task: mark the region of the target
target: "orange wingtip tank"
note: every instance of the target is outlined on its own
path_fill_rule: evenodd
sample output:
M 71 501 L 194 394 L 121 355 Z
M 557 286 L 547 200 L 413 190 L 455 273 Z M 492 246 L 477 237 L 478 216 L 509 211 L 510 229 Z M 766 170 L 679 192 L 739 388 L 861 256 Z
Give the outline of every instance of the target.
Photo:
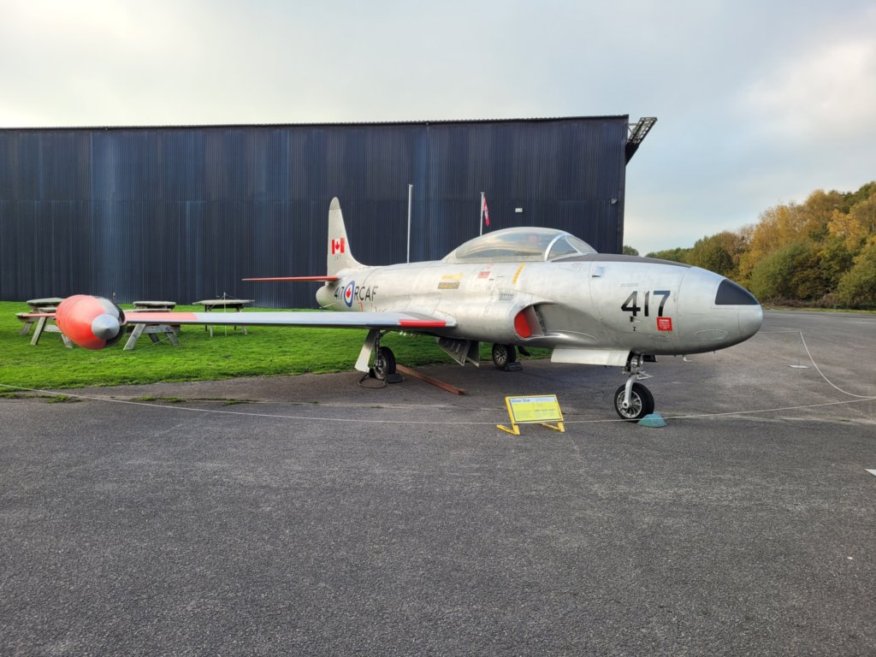
M 57 308 L 55 315 L 56 323 L 61 332 L 78 346 L 88 349 L 99 350 L 113 343 L 121 336 L 125 313 L 109 299 L 87 295 L 75 295 L 65 299 Z

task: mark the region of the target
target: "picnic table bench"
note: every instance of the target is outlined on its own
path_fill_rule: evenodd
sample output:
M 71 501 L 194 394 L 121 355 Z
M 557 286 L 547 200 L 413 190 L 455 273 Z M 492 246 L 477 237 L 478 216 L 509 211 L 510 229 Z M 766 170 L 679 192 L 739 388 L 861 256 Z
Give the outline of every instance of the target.
M 199 305 L 203 306 L 205 312 L 210 312 L 219 309 L 225 310 L 232 309 L 237 312 L 241 312 L 245 306 L 252 304 L 255 300 L 249 299 L 225 298 L 219 298 L 215 299 L 206 299 L 193 302 L 193 305 Z M 234 325 L 233 330 L 241 329 L 244 335 L 247 335 L 247 330 L 245 326 L 239 327 Z M 205 329 L 209 331 L 210 336 L 213 337 L 213 325 L 206 325 Z

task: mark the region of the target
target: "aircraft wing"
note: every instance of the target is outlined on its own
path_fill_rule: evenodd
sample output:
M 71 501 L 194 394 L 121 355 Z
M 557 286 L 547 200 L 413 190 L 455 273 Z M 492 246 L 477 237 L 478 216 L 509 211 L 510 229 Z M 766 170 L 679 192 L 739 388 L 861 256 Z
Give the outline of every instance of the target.
M 419 313 L 395 312 L 354 312 L 320 311 L 307 312 L 297 311 L 275 312 L 177 312 L 144 312 L 130 313 L 125 316 L 125 324 L 170 325 L 183 325 L 192 324 L 203 325 L 266 326 L 301 326 L 351 328 L 424 330 L 453 327 L 457 324 L 453 319 L 437 317 Z
M 262 312 L 187 312 L 145 311 L 124 313 L 109 299 L 87 295 L 73 295 L 58 305 L 54 318 L 59 330 L 81 348 L 102 349 L 111 344 L 121 336 L 123 325 L 220 325 L 243 326 L 302 326 L 348 328 L 366 328 L 370 331 L 399 330 L 428 332 L 437 329 L 456 327 L 456 319 L 415 312 L 296 311 Z

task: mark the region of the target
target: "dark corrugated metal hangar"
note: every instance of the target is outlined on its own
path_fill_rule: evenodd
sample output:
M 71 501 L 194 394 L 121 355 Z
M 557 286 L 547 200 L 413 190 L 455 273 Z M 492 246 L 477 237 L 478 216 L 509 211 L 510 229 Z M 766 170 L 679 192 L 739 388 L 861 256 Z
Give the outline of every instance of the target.
M 481 191 L 486 193 L 492 229 L 537 224 L 569 230 L 603 252 L 619 252 L 622 246 L 626 165 L 655 119 L 641 119 L 632 129 L 626 116 L 546 119 L 393 123 L 112 128 L 0 129 L 0 299 L 13 300 L 85 292 L 129 302 L 135 299 L 170 299 L 183 303 L 224 294 L 255 299 L 258 306 L 313 307 L 315 284 L 241 283 L 243 276 L 324 274 L 328 207 L 333 195 L 341 200 L 353 252 L 365 264 L 389 264 L 407 259 L 408 184 L 412 184 L 411 261 L 437 259 L 478 233 Z

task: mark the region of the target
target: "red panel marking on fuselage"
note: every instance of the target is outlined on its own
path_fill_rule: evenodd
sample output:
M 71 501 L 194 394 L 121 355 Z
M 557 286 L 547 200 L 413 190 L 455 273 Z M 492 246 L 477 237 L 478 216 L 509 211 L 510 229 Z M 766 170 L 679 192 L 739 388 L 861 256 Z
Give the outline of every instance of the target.
M 656 321 L 658 331 L 671 331 L 673 330 L 671 317 L 658 317 Z

